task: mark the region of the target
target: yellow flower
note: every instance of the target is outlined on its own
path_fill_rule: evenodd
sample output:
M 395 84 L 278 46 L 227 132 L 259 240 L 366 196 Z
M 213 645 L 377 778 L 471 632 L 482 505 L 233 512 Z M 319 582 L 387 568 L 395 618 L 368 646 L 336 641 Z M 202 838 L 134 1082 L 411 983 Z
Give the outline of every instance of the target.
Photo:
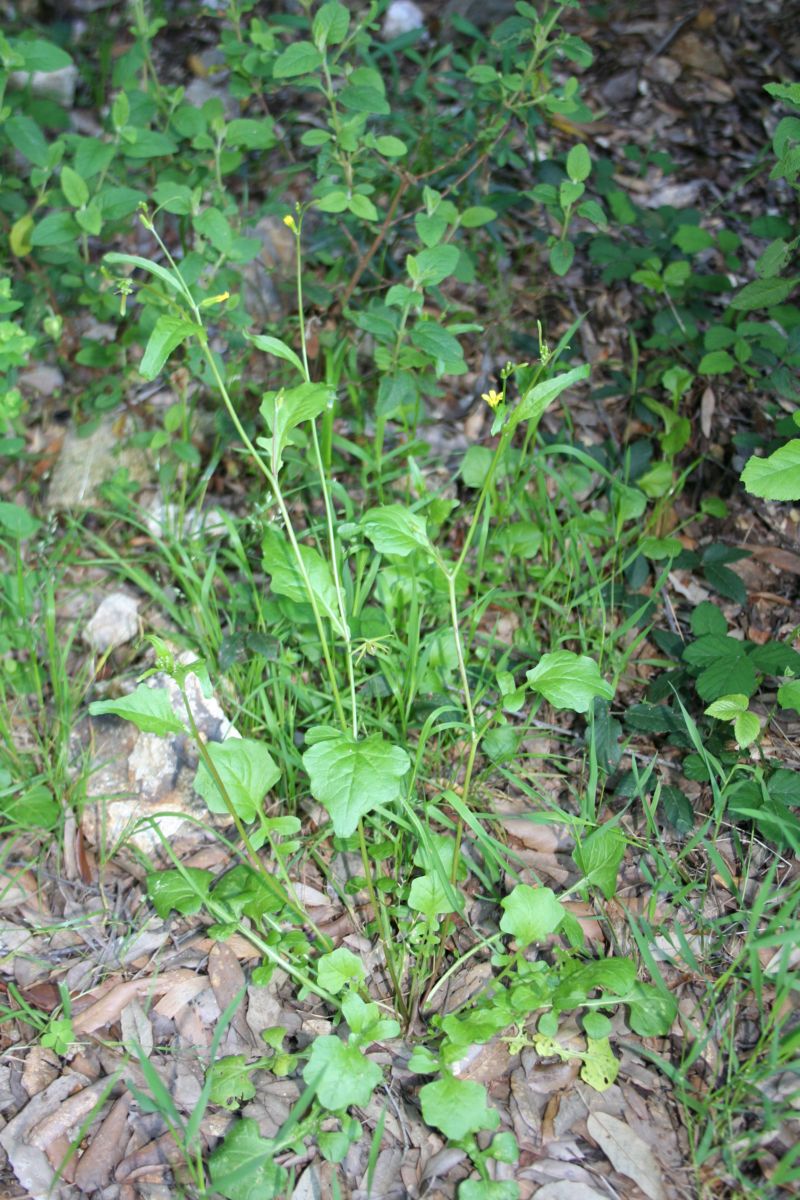
M 495 389 L 490 389 L 487 393 L 483 393 L 481 397 L 494 411 L 502 400 L 502 395 L 498 393 Z
M 283 223 L 291 230 L 295 233 L 297 232 L 297 227 L 294 216 L 288 213 L 283 219 Z

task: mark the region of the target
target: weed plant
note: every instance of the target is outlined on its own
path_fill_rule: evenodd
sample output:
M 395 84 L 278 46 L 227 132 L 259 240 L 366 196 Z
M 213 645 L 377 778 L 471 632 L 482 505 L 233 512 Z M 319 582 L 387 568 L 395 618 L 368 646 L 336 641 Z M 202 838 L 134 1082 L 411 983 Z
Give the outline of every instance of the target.
M 781 853 L 798 852 L 796 773 L 767 760 L 753 697 L 775 685 L 777 710 L 799 711 L 797 651 L 778 639 L 758 646 L 731 637 L 721 608 L 701 603 L 684 631 L 654 628 L 670 570 L 695 570 L 723 599 L 745 601 L 734 549 L 718 544 L 686 550 L 675 504 L 693 467 L 687 400 L 696 377 L 741 369 L 791 400 L 797 327 L 789 268 L 798 240 L 787 222 L 761 231 L 774 239 L 721 321 L 707 298 L 725 289 L 692 265 L 710 245 L 698 213 L 638 213 L 584 144 L 579 125 L 591 120 L 571 71 L 591 63 L 591 49 L 561 26 L 573 3 L 525 4 L 488 35 L 455 17 L 455 41 L 442 47 L 419 33 L 387 45 L 376 36 L 378 4 L 355 16 L 337 0 L 264 20 L 251 2 L 230 3 L 219 39 L 238 116 L 217 95 L 198 107 L 159 78 L 158 36 L 164 22 L 135 0 L 129 47 L 93 85 L 109 100 L 102 137 L 74 133 L 56 101 L 34 90 L 31 73 L 64 71 L 72 59 L 54 42 L 24 33 L 0 38 L 5 83 L 15 70 L 29 83 L 5 94 L 1 140 L 7 165 L 21 157 L 31 171 L 7 177 L 0 199 L 16 279 L 0 281 L 3 453 L 24 473 L 26 406 L 17 376 L 33 352 L 67 354 L 70 318 L 77 307 L 117 331 L 106 343 L 84 335 L 74 358 L 94 379 L 74 404 L 76 415 L 94 422 L 122 399 L 122 380 L 170 378 L 175 402 L 134 439 L 156 459 L 166 518 L 156 534 L 119 474 L 90 520 L 73 520 L 62 547 L 19 504 L 0 504 L 2 639 L 0 803 L 7 832 L 52 831 L 84 797 L 69 738 L 91 679 L 78 673 L 57 628 L 58 554 L 127 580 L 170 619 L 170 635 L 148 636 L 147 668 L 88 706 L 93 717 L 120 716 L 148 734 L 189 737 L 200 758 L 194 788 L 228 830 L 216 832 L 231 860 L 223 874 L 184 865 L 154 823 L 166 869 L 148 869 L 146 895 L 159 917 L 202 915 L 215 939 L 241 934 L 259 954 L 254 983 L 286 977 L 296 1002 L 320 1002 L 337 1029 L 298 1048 L 281 1028 L 265 1031 L 262 1057 L 216 1056 L 235 1005 L 219 1021 L 198 1107 L 185 1118 L 140 1046 L 131 1048 L 148 1087 L 129 1086 L 140 1108 L 158 1112 L 182 1153 L 177 1185 L 192 1195 L 282 1197 L 295 1183 L 282 1163 L 314 1142 L 336 1164 L 365 1133 L 357 1115 L 385 1085 L 376 1044 L 408 1059 L 423 1116 L 471 1165 L 459 1200 L 514 1200 L 517 1184 L 495 1178 L 520 1152 L 483 1085 L 461 1077 L 457 1065 L 471 1048 L 501 1037 L 513 1052 L 578 1063 L 582 1080 L 601 1091 L 618 1078 L 613 1017 L 642 1039 L 683 1105 L 699 1185 L 723 1175 L 742 1187 L 797 1097 L 790 944 L 798 893 L 779 865 L 756 881 L 757 834 Z M 538 257 L 558 280 L 585 249 L 609 282 L 625 276 L 654 297 L 652 326 L 632 336 L 629 396 L 655 435 L 628 445 L 582 445 L 558 405 L 590 377 L 573 350 L 580 319 L 550 348 L 546 329 L 502 332 L 502 369 L 482 385 L 488 435 L 435 457 L 431 427 L 477 357 L 484 297 L 505 294 L 506 229 L 533 206 Z M 569 827 L 575 884 L 557 895 L 514 855 L 492 802 L 498 786 L 525 800 L 530 819 Z M 643 916 L 628 912 L 629 952 L 598 956 L 569 904 L 578 896 L 608 913 L 628 845 L 634 845 L 654 900 Z M 262 1072 L 302 1077 L 304 1094 L 275 1137 L 241 1114 L 209 1156 L 200 1129 L 209 1104 L 238 1113 Z M 252 311 L 252 269 L 263 249 L 255 218 L 266 216 L 292 242 L 291 317 L 265 325 Z M 317 925 L 296 884 L 309 863 L 375 946 L 375 972 Z M 748 466 L 744 482 L 756 496 L 797 499 L 795 438 Z M 189 674 L 219 693 L 242 736 L 206 743 L 186 695 Z M 644 733 L 679 753 L 684 780 L 706 786 L 710 803 L 698 813 L 656 757 L 641 766 L 631 739 Z M 734 916 L 696 919 L 692 940 L 680 920 L 717 873 L 735 900 Z M 436 1001 L 475 957 L 490 964 L 491 980 L 460 1008 L 441 1012 Z M 774 176 L 796 189 L 797 118 L 777 125 Z M 70 996 L 50 1021 L 11 995 L 60 1055 L 71 1046 Z M 663 657 L 643 703 L 621 703 L 650 637 Z M 665 961 L 705 981 L 681 1015 L 659 965 Z M 238 509 L 213 511 L 208 496 L 226 463 L 243 492 Z M 697 1061 L 729 1031 L 713 1081 L 697 1085 Z M 735 878 L 717 843 L 732 828 L 744 872 Z M 797 1179 L 796 1152 L 772 1164 L 776 1188 Z M 735 1032 L 740 1012 L 757 1019 L 759 1035 L 745 1051 Z M 722 230 L 715 248 L 733 270 L 740 243 Z M 542 141 L 565 135 L 572 144 L 560 159 L 543 159 Z M 361 864 L 344 884 L 333 866 L 345 854 Z M 771 95 L 797 109 L 797 85 L 779 86 Z M 484 924 L 473 920 L 476 893 L 495 914 Z M 536 749 L 541 734 L 562 739 L 563 753 Z M 382 1141 L 379 1121 L 369 1149 L 370 1179 Z M 760 1104 L 769 1107 L 766 1134 L 752 1128 Z M 184 702 L 176 711 L 162 677 L 175 682 Z M 559 800 L 543 786 L 547 772 L 563 782 Z

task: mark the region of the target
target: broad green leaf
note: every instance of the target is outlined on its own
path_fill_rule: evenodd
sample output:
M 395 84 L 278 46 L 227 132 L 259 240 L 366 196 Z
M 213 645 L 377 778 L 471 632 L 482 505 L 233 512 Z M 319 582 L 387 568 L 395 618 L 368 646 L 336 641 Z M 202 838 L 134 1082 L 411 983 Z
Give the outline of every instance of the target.
M 430 920 L 439 915 L 454 912 L 453 906 L 443 885 L 437 874 L 432 873 L 416 877 L 413 881 L 409 892 L 408 903 L 410 908 L 421 913 Z
M 228 254 L 233 244 L 233 231 L 229 221 L 218 208 L 211 206 L 193 218 L 193 226 L 198 233 L 209 241 L 215 250 L 222 254 Z
M 781 708 L 788 708 L 800 713 L 800 680 L 792 680 L 781 685 L 778 690 L 777 696 L 778 702 Z
M 633 984 L 625 999 L 629 1012 L 629 1023 L 632 1031 L 643 1037 L 663 1037 L 668 1035 L 677 1014 L 677 1004 L 674 998 L 663 990 L 637 980 Z
M 429 320 L 422 320 L 417 322 L 411 332 L 410 337 L 411 342 L 421 350 L 432 357 L 439 360 L 449 368 L 458 363 L 463 363 L 463 356 L 460 344 L 454 336 L 437 323 Z
M 544 655 L 536 667 L 526 673 L 528 683 L 532 690 L 540 694 L 554 707 L 582 713 L 589 710 L 595 695 L 610 700 L 614 695 L 614 687 L 601 677 L 597 663 L 587 656 L 580 656 L 569 651 L 556 651 Z
M 365 980 L 366 972 L 362 961 L 346 947 L 342 946 L 322 956 L 317 961 L 317 982 L 323 989 L 331 994 L 336 995 L 352 985 L 359 985 Z
M 567 1011 L 583 1004 L 591 993 L 598 990 L 608 993 L 616 999 L 627 998 L 636 981 L 636 966 L 630 959 L 610 958 L 584 962 L 574 962 L 563 969 L 560 981 L 552 996 L 553 1007 L 561 1011 Z
M 709 601 L 702 601 L 693 611 L 690 618 L 690 625 L 692 633 L 697 637 L 709 634 L 725 635 L 727 631 L 727 622 L 720 609 Z
M 574 260 L 575 252 L 575 248 L 572 242 L 565 240 L 556 243 L 551 249 L 549 256 L 549 264 L 551 269 L 557 276 L 561 277 L 567 274 Z
M 464 210 L 460 217 L 459 223 L 464 228 L 473 228 L 480 227 L 489 223 L 497 217 L 497 212 L 493 209 L 487 206 L 472 206 Z
M 641 542 L 639 548 L 640 553 L 651 560 L 658 561 L 669 558 L 673 558 L 680 554 L 683 549 L 682 543 L 676 538 L 666 538 L 646 537 Z
M 288 1178 L 286 1170 L 274 1162 L 274 1143 L 261 1136 L 257 1122 L 251 1118 L 245 1118 L 236 1122 L 226 1134 L 223 1143 L 214 1150 L 209 1159 L 210 1176 L 214 1190 L 229 1200 L 274 1200 L 283 1195 Z
M 277 473 L 281 468 L 283 454 L 291 431 L 308 421 L 313 420 L 332 404 L 335 397 L 335 390 L 325 383 L 304 383 L 296 387 L 265 394 L 259 411 L 273 434 L 272 440 L 259 439 L 259 444 L 268 449 L 273 458 L 273 470 Z
M 331 1111 L 337 1112 L 354 1105 L 363 1107 L 367 1105 L 375 1088 L 383 1078 L 380 1067 L 369 1059 L 355 1046 L 345 1044 L 338 1036 L 328 1035 L 315 1038 L 310 1057 L 303 1070 L 303 1079 L 309 1086 L 316 1085 L 316 1096 L 322 1106 Z
M 212 896 L 215 902 L 225 904 L 231 911 L 234 918 L 238 921 L 243 914 L 258 922 L 264 914 L 277 912 L 282 908 L 285 896 L 282 886 L 274 880 L 275 886 L 273 890 L 248 864 L 239 864 L 218 877 L 212 889 Z
M 601 826 L 580 840 L 572 857 L 583 874 L 583 883 L 599 888 L 608 901 L 615 895 L 619 868 L 624 857 L 627 841 L 617 826 Z
M 717 719 L 725 721 L 733 721 L 749 708 L 749 697 L 743 694 L 737 693 L 723 696 L 716 700 L 705 709 L 705 714 Z
M 520 1189 L 519 1184 L 511 1180 L 475 1180 L 469 1179 L 460 1184 L 458 1191 L 458 1200 L 519 1200 Z
M 406 268 L 410 277 L 414 282 L 423 286 L 436 286 L 455 272 L 459 258 L 459 251 L 456 246 L 448 244 L 431 247 L 423 250 L 418 255 L 408 255 L 406 259 Z
M 354 991 L 350 990 L 344 997 L 341 1004 L 342 1014 L 354 1036 L 350 1040 L 364 1047 L 376 1041 L 386 1040 L 400 1036 L 400 1024 L 393 1018 L 383 1017 L 377 1004 L 366 1002 Z
M 22 56 L 26 71 L 50 73 L 61 70 L 73 64 L 71 56 L 59 46 L 44 39 L 34 38 L 29 40 L 23 37 L 13 39 L 13 49 Z
M 280 339 L 267 335 L 248 335 L 249 340 L 259 349 L 266 353 L 289 362 L 297 368 L 302 377 L 306 377 L 302 362 L 295 351 Z
M 54 211 L 49 213 L 34 226 L 29 238 L 31 246 L 39 246 L 43 247 L 58 246 L 73 242 L 78 238 L 80 231 L 72 213 L 64 211 Z
M 303 763 L 309 775 L 311 792 L 331 816 L 335 836 L 348 837 L 354 833 L 361 818 L 378 805 L 392 804 L 398 799 L 403 789 L 402 781 L 410 768 L 410 759 L 404 750 L 387 742 L 377 733 L 358 741 L 349 734 L 339 733 L 313 745 L 303 754 Z
M 463 481 L 466 486 L 473 489 L 481 488 L 489 471 L 494 456 L 492 451 L 488 446 L 472 445 L 467 450 L 461 463 L 460 472 Z
M 566 169 L 569 179 L 575 182 L 581 182 L 587 179 L 591 172 L 592 163 L 590 154 L 586 146 L 581 143 L 572 147 L 568 154 L 566 162 Z
M 587 379 L 591 370 L 587 363 L 569 371 L 538 383 L 526 391 L 511 415 L 510 423 L 513 428 L 522 420 L 537 422 L 553 401 L 566 389 L 583 380 Z
M 60 176 L 60 186 L 67 201 L 73 208 L 80 208 L 86 205 L 89 199 L 89 189 L 83 178 L 71 166 L 63 165 Z
M 420 549 L 425 550 L 430 556 L 432 549 L 427 533 L 425 518 L 400 504 L 393 504 L 368 510 L 361 519 L 361 525 L 365 534 L 378 552 L 390 557 L 403 558 Z
M 366 196 L 359 193 L 355 193 L 347 199 L 347 208 L 356 216 L 364 220 L 373 221 L 377 221 L 379 217 L 379 213 L 373 202 Z
M 739 714 L 735 719 L 733 725 L 734 734 L 737 745 L 741 748 L 745 748 L 754 742 L 759 736 L 761 732 L 761 724 L 756 714 L 748 711 Z
M 375 147 L 379 153 L 388 158 L 399 158 L 404 156 L 409 151 L 406 143 L 396 136 L 390 135 L 381 135 L 375 139 Z
M 746 285 L 742 289 L 729 303 L 730 308 L 740 310 L 748 310 L 766 308 L 783 303 L 800 284 L 800 275 L 790 278 L 784 278 L 758 279 Z
M 47 167 L 49 158 L 48 145 L 39 125 L 31 118 L 25 115 L 14 115 L 6 119 L 3 128 L 10 143 L 20 154 L 35 166 L 42 168 Z
M 745 489 L 752 494 L 764 499 L 780 501 L 793 501 L 800 500 L 800 439 L 793 439 L 765 458 L 750 457 L 744 469 L 741 478 Z
M 151 687 L 142 682 L 132 693 L 119 699 L 93 702 L 89 707 L 90 714 L 94 716 L 111 714 L 132 722 L 141 732 L 157 734 L 163 736 L 171 734 L 188 732 L 184 724 L 175 714 L 167 689 L 162 687 Z
M 171 353 L 186 340 L 193 336 L 203 337 L 204 333 L 202 328 L 183 318 L 169 314 L 162 314 L 157 320 L 150 335 L 144 354 L 138 368 L 139 374 L 147 380 L 153 380 L 159 375 Z
M 705 354 L 698 365 L 698 373 L 705 375 L 727 374 L 734 370 L 737 364 L 733 357 L 724 348 Z
M 211 1083 L 209 1095 L 210 1102 L 233 1111 L 240 1106 L 238 1102 L 251 1100 L 256 1095 L 256 1088 L 252 1078 L 252 1072 L 244 1055 L 234 1055 L 217 1059 L 210 1064 L 209 1071 Z
M 273 66 L 273 75 L 276 79 L 296 77 L 316 71 L 321 65 L 323 60 L 319 49 L 310 42 L 301 41 L 289 45 L 278 57 Z
M 751 696 L 756 691 L 757 685 L 756 671 L 750 658 L 743 657 L 738 659 L 721 659 L 710 664 L 698 676 L 696 682 L 697 693 L 702 700 L 709 702 L 734 692 L 741 693 Z
M 262 117 L 258 119 L 246 118 L 235 118 L 228 123 L 225 129 L 225 140 L 227 145 L 235 148 L 250 149 L 268 149 L 277 144 L 272 121 L 269 117 Z
M 15 503 L 8 501 L 0 501 L 0 531 L 20 540 L 33 536 L 41 526 L 41 521 L 30 514 L 27 509 Z
M 316 12 L 312 25 L 312 37 L 315 45 L 321 52 L 328 46 L 339 45 L 347 35 L 350 19 L 350 15 L 347 8 L 336 0 L 329 0 Z
M 208 895 L 211 882 L 213 878 L 211 872 L 197 868 L 184 867 L 180 870 L 174 869 L 165 871 L 148 873 L 146 882 L 148 895 L 158 915 L 164 920 L 173 910 L 182 914 L 190 914 L 199 911 Z
M 223 742 L 209 742 L 206 748 L 214 768 L 238 816 L 246 823 L 256 819 L 266 794 L 279 780 L 281 772 L 264 745 L 260 742 L 250 739 L 230 737 Z M 198 794 L 205 800 L 211 813 L 228 813 L 217 783 L 205 763 L 201 760 L 193 785 Z
M 345 211 L 348 206 L 348 197 L 346 192 L 337 189 L 333 189 L 325 194 L 316 201 L 316 205 L 322 212 L 337 213 Z
M 262 538 L 263 565 L 269 576 L 272 591 L 296 603 L 309 604 L 309 596 L 291 546 L 285 537 L 274 526 L 267 526 Z M 299 545 L 299 552 L 319 609 L 330 620 L 337 631 L 342 632 L 335 587 L 330 567 L 320 553 L 313 547 Z
M 456 1141 L 483 1130 L 494 1130 L 499 1123 L 499 1113 L 488 1105 L 486 1089 L 478 1083 L 468 1080 L 462 1080 L 448 1074 L 440 1079 L 424 1085 L 418 1093 L 425 1122 L 442 1131 L 447 1138 Z
M 501 930 L 513 936 L 521 948 L 544 940 L 558 929 L 564 919 L 566 911 L 556 898 L 554 892 L 549 888 L 518 884 L 501 903 L 504 913 L 500 923 Z

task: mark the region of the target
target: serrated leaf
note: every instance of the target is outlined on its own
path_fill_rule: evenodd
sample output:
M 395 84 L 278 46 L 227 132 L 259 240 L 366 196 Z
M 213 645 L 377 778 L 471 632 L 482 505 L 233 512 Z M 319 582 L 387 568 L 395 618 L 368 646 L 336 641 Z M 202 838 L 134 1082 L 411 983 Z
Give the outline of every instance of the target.
M 197 868 L 183 867 L 180 871 L 176 869 L 165 871 L 148 873 L 146 881 L 147 893 L 158 915 L 164 920 L 173 910 L 185 915 L 199 911 L 208 895 L 211 882 L 213 877 L 209 871 Z
M 339 45 L 345 38 L 349 29 L 350 15 L 348 9 L 336 0 L 329 0 L 321 6 L 315 15 L 312 25 L 312 39 L 319 50 L 324 50 L 328 45 L 332 46 Z
M 299 41 L 288 46 L 277 58 L 273 67 L 273 75 L 275 79 L 290 78 L 314 72 L 322 65 L 322 55 L 319 49 L 310 42 L 304 41 Z
M 556 651 L 544 655 L 536 667 L 525 673 L 530 688 L 541 695 L 555 707 L 582 713 L 589 710 L 596 695 L 609 700 L 614 697 L 614 687 L 601 677 L 598 665 L 593 659 L 566 651 Z
M 400 504 L 393 504 L 369 509 L 360 520 L 361 527 L 378 552 L 389 557 L 403 558 L 420 549 L 430 555 L 432 551 L 431 543 L 428 537 L 425 518 Z
M 800 439 L 793 439 L 765 458 L 750 457 L 741 475 L 742 483 L 747 491 L 763 499 L 779 501 L 795 501 L 800 499 Z
M 316 1095 L 321 1105 L 331 1111 L 340 1111 L 352 1105 L 363 1107 L 368 1104 L 373 1091 L 383 1078 L 380 1067 L 369 1059 L 355 1046 L 346 1044 L 333 1034 L 316 1038 L 312 1046 L 310 1057 L 303 1070 L 303 1079 L 309 1085 L 316 1085 Z
M 729 373 L 735 369 L 737 364 L 734 358 L 725 349 L 720 349 L 709 352 L 702 357 L 698 366 L 698 373 L 705 375 L 716 375 Z
M 266 794 L 280 780 L 281 772 L 262 742 L 241 738 L 229 738 L 222 742 L 209 742 L 206 748 L 214 768 L 238 816 L 246 823 L 256 819 Z M 202 759 L 192 786 L 206 802 L 210 811 L 216 813 L 228 813 L 217 783 Z
M 186 319 L 168 314 L 162 314 L 158 319 L 151 333 L 143 356 L 138 368 L 139 374 L 147 380 L 153 380 L 159 375 L 171 353 L 191 336 L 203 336 L 203 329 Z
M 746 285 L 742 289 L 729 303 L 730 308 L 740 310 L 748 310 L 771 307 L 783 303 L 791 294 L 800 283 L 800 276 L 784 279 L 780 278 L 762 279 L 756 280 Z
M 486 1089 L 476 1082 L 460 1079 L 448 1074 L 439 1080 L 426 1084 L 420 1090 L 419 1097 L 425 1122 L 440 1130 L 450 1139 L 456 1141 L 483 1130 L 494 1130 L 499 1123 L 499 1112 L 488 1106 Z
M 742 713 L 747 711 L 749 704 L 749 697 L 740 693 L 724 695 L 705 708 L 705 714 L 719 720 L 732 721 Z
M 188 732 L 185 725 L 175 714 L 167 689 L 162 687 L 150 687 L 145 683 L 141 683 L 132 693 L 119 699 L 93 702 L 89 706 L 90 715 L 113 715 L 132 722 L 141 732 L 157 734 L 163 736 L 171 734 Z
M 751 744 L 761 735 L 761 724 L 756 714 L 746 711 L 738 715 L 733 724 L 735 740 L 740 748 L 745 748 Z
M 722 659 L 706 667 L 698 677 L 695 684 L 699 697 L 705 701 L 712 701 L 726 694 L 730 694 L 732 689 L 737 693 L 743 693 L 750 696 L 755 692 L 757 685 L 755 668 L 749 658 L 744 657 L 735 661 Z
M 398 799 L 403 789 L 402 781 L 410 768 L 410 759 L 404 750 L 385 741 L 379 733 L 357 740 L 349 734 L 339 733 L 310 747 L 303 756 L 303 763 L 309 775 L 312 795 L 319 801 L 330 815 L 336 837 L 349 837 L 354 833 L 361 818 L 378 805 L 392 804 Z
M 501 930 L 512 935 L 522 948 L 532 943 L 542 941 L 558 929 L 564 919 L 566 911 L 556 898 L 554 893 L 550 888 L 544 887 L 535 888 L 525 884 L 518 884 L 501 903 L 504 913 L 500 923 Z
M 727 631 L 727 622 L 720 609 L 709 601 L 702 601 L 692 612 L 690 620 L 690 627 L 695 637 L 700 637 L 706 634 L 715 634 L 724 636 Z

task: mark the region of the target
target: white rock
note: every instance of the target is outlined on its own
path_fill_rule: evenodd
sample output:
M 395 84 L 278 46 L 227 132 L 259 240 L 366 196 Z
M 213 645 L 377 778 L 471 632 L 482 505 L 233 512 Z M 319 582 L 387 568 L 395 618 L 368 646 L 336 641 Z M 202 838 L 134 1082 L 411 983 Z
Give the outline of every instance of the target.
M 64 386 L 64 376 L 59 368 L 45 364 L 40 364 L 20 372 L 19 380 L 24 391 L 33 392 L 44 397 L 48 397 L 59 391 Z
M 87 624 L 83 633 L 84 640 L 95 650 L 102 653 L 133 640 L 139 631 L 138 607 L 140 602 L 123 592 L 116 592 L 105 597 L 98 607 L 94 615 Z
M 77 66 L 69 65 L 58 70 L 49 72 L 39 71 L 30 72 L 22 71 L 12 72 L 9 77 L 9 87 L 21 91 L 29 86 L 34 95 L 51 99 L 68 109 L 72 108 L 74 102 L 75 90 L 79 72 Z
M 382 28 L 382 37 L 387 41 L 424 27 L 425 21 L 423 12 L 413 0 L 393 0 L 386 13 Z

